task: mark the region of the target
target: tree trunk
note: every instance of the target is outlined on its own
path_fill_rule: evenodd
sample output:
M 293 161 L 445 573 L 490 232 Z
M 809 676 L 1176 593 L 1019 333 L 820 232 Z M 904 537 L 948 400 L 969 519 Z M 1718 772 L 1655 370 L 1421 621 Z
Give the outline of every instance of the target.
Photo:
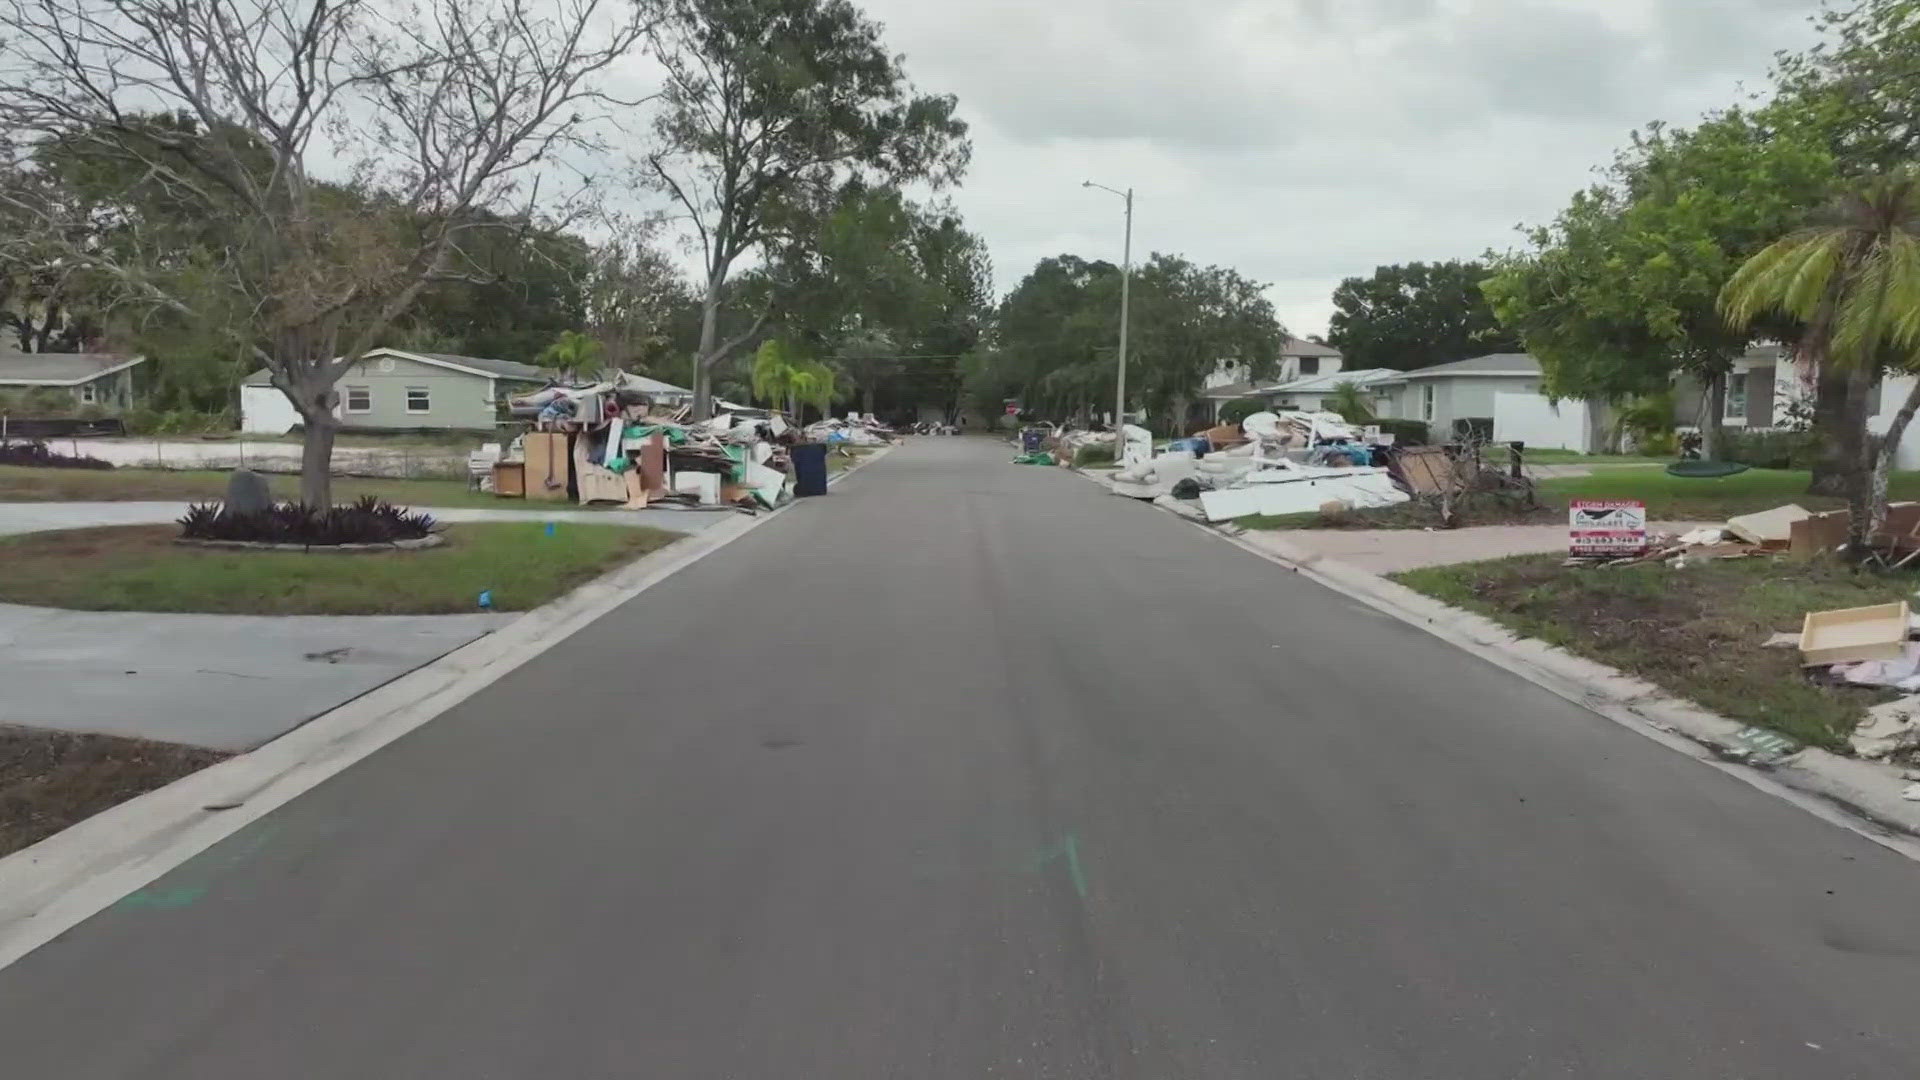
M 690 418 L 694 423 L 712 416 L 711 372 L 714 352 L 718 345 L 718 316 L 720 293 L 718 281 L 712 280 L 703 299 L 701 331 L 694 362 L 694 394 L 693 411 Z
M 1815 398 L 1813 428 L 1818 449 L 1808 493 L 1833 497 L 1845 496 L 1847 492 L 1847 477 L 1852 463 L 1860 457 L 1858 447 L 1852 443 L 1850 434 L 1865 422 L 1863 416 L 1856 421 L 1850 414 L 1849 381 L 1846 372 L 1809 349 L 1804 355 L 1804 361 L 1815 368 Z
M 861 388 L 861 410 L 863 415 L 871 416 L 873 412 L 873 389 L 870 382 Z
M 322 508 L 331 506 L 331 458 L 339 423 L 328 411 L 316 415 L 305 415 L 302 455 L 301 501 L 309 507 Z
M 1890 474 L 1896 459 L 1898 446 L 1916 411 L 1920 411 L 1920 380 L 1916 380 L 1915 385 L 1896 414 L 1891 419 L 1888 429 L 1879 439 L 1870 488 L 1870 524 L 1866 534 L 1870 537 L 1879 532 L 1884 524 L 1887 512 Z
M 1881 443 L 1869 435 L 1866 424 L 1872 392 L 1878 377 L 1878 372 L 1862 367 L 1854 367 L 1846 372 L 1847 383 L 1846 402 L 1848 424 L 1843 441 L 1851 455 L 1844 479 L 1850 514 L 1850 545 L 1855 554 L 1860 554 L 1870 533 L 1874 477 L 1877 465 L 1876 459 Z
M 791 422 L 797 426 L 801 424 L 801 418 L 798 411 L 797 395 L 789 391 L 786 401 L 786 410 Z
M 1726 376 L 1724 372 L 1716 372 L 1708 377 L 1705 414 L 1700 425 L 1702 439 L 1701 454 L 1703 460 L 1717 460 L 1724 444 L 1724 422 L 1726 395 Z

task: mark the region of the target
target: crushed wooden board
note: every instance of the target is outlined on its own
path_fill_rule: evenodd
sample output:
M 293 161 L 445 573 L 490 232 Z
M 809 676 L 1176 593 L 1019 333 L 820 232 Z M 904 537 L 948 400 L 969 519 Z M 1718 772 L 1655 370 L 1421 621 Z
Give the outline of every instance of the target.
M 1767 547 L 1786 547 L 1790 544 L 1792 523 L 1811 517 L 1810 512 L 1795 503 L 1766 511 L 1730 518 L 1725 529 L 1734 536 L 1751 544 Z

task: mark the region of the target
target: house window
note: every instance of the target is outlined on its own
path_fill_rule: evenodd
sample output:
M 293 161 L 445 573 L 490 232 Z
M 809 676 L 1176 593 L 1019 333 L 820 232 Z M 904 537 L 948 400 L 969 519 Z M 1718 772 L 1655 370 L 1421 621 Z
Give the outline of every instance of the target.
M 1747 376 L 1744 372 L 1727 375 L 1723 417 L 1727 419 L 1737 420 L 1745 417 L 1747 409 Z
M 1421 387 L 1421 417 L 1423 421 L 1431 422 L 1435 419 L 1436 411 L 1436 387 L 1429 384 Z
M 372 411 L 371 387 L 363 385 L 355 386 L 350 385 L 345 388 L 345 403 L 346 411 L 350 413 L 366 413 Z
M 1318 375 L 1320 367 L 1320 359 L 1316 357 L 1301 357 L 1298 362 L 1301 375 L 1305 376 Z
M 410 386 L 406 388 L 406 412 L 411 413 L 424 413 L 429 412 L 431 407 L 429 389 L 425 387 Z
M 81 385 L 80 392 L 80 401 L 84 404 L 98 404 L 98 386 L 92 382 Z

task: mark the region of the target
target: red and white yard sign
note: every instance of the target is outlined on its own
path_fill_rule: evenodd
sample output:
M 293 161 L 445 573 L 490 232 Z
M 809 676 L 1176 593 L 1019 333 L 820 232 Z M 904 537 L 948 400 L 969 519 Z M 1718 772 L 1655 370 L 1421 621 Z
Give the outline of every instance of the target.
M 1630 556 L 1644 553 L 1648 546 L 1645 503 L 1633 500 L 1573 500 L 1570 505 L 1570 551 L 1575 556 Z

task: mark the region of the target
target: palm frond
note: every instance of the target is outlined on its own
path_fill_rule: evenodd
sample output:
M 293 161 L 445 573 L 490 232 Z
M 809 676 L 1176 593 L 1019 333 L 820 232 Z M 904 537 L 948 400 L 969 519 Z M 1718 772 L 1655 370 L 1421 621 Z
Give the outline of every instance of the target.
M 1719 300 L 1722 313 L 1731 325 L 1742 329 L 1767 310 L 1787 310 L 1798 317 L 1806 317 L 1793 309 L 1793 303 L 1814 287 L 1825 288 L 1837 263 L 1837 230 L 1804 230 L 1785 237 L 1748 259 L 1724 286 Z

